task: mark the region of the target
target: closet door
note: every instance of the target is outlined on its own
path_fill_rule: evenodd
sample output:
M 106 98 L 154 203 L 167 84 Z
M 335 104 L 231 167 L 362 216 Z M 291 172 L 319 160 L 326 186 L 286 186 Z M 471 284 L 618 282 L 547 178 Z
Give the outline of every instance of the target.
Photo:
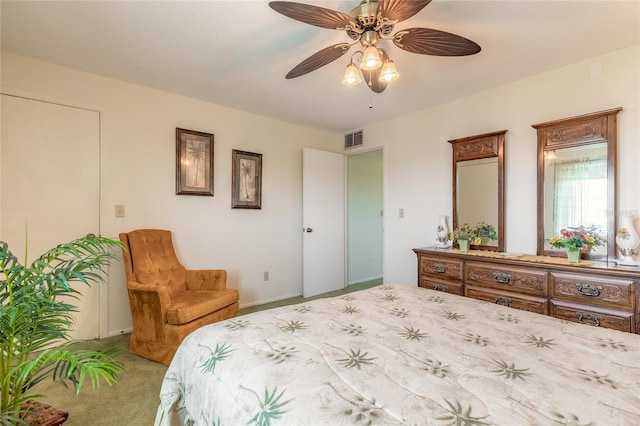
M 0 179 L 0 238 L 8 243 L 11 251 L 23 262 L 25 255 L 25 239 L 28 238 L 28 262 L 32 261 L 45 251 L 62 242 L 67 242 L 91 233 L 99 234 L 99 112 L 2 94 L 1 99 Z M 97 285 L 89 288 L 81 284 L 75 284 L 82 294 L 79 300 L 68 300 L 80 308 L 75 317 L 75 328 L 71 334 L 73 338 L 92 338 L 100 336 L 100 290 Z

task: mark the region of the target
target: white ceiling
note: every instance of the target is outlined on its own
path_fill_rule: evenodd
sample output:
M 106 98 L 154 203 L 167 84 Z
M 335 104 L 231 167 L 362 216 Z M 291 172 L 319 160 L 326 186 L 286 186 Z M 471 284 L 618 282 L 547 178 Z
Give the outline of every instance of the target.
M 134 83 L 195 98 L 302 125 L 335 132 L 345 132 L 393 117 L 402 115 L 525 77 L 635 44 L 640 42 L 640 0 L 606 0 L 592 1 L 434 0 L 415 16 L 396 25 L 396 30 L 413 27 L 427 27 L 451 32 L 473 40 L 483 48 L 479 54 L 466 57 L 437 57 L 409 53 L 383 41 L 402 76 L 381 94 L 372 93 L 364 84 L 354 87 L 343 86 L 340 81 L 351 52 L 331 64 L 296 79 L 285 80 L 286 73 L 305 58 L 326 46 L 351 40 L 343 32 L 319 28 L 293 20 L 273 11 L 265 0 L 203 1 L 1 1 L 1 46 L 3 50 Z M 325 1 L 304 0 L 308 3 L 347 13 L 358 4 L 357 0 Z

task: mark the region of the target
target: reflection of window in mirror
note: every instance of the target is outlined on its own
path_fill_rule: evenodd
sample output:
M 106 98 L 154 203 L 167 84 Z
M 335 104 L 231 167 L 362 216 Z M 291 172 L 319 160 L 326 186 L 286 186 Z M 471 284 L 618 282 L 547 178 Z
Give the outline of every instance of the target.
M 601 260 L 615 257 L 616 199 L 617 115 L 623 108 L 616 108 L 608 110 L 531 125 L 536 129 L 538 142 L 537 172 L 537 251 L 537 255 L 566 256 L 564 250 L 552 247 L 548 242 L 549 238 L 558 234 L 563 227 L 600 226 L 599 236 L 605 241 L 605 246 L 597 246 L 581 255 L 589 260 Z
M 545 223 L 552 224 L 545 228 L 545 240 L 559 234 L 560 229 L 579 226 L 596 227 L 603 238 L 607 236 L 607 147 L 606 143 L 595 144 L 549 151 L 545 155 L 545 204 L 553 207 L 546 211 Z M 593 254 L 606 254 L 606 246 L 593 248 Z M 547 243 L 545 249 L 554 249 Z M 547 155 L 553 151 L 553 156 Z

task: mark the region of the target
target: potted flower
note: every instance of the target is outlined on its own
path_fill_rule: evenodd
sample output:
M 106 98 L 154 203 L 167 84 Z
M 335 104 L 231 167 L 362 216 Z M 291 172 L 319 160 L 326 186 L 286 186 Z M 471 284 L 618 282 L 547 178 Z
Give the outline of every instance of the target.
M 604 241 L 598 234 L 596 227 L 589 227 L 582 226 L 578 227 L 571 227 L 560 229 L 560 236 L 554 236 L 548 240 L 549 244 L 556 248 L 563 248 L 566 250 L 569 262 L 575 263 L 579 262 L 581 251 L 590 251 L 593 247 L 603 245 Z
M 478 245 L 479 244 L 486 245 L 489 240 L 497 240 L 497 233 L 494 226 L 483 221 L 476 225 L 475 230 L 476 240 L 475 238 L 474 244 Z
M 70 382 L 77 394 L 88 380 L 95 388 L 101 379 L 110 384 L 115 382 L 124 369 L 123 364 L 115 359 L 120 350 L 95 351 L 74 349 L 69 333 L 73 326 L 72 313 L 79 309 L 72 302 L 80 296 L 80 292 L 71 285 L 75 282 L 89 285 L 104 281 L 104 273 L 111 260 L 116 258 L 115 250 L 123 247 L 119 241 L 101 237 L 86 237 L 65 244 L 61 244 L 48 251 L 29 264 L 25 259 L 24 265 L 12 254 L 6 242 L 0 240 L 0 355 L 0 425 L 13 424 L 24 425 L 29 424 L 29 418 L 38 417 L 38 409 L 42 396 L 32 391 L 33 386 L 48 378 L 65 385 Z
M 468 223 L 464 223 L 463 225 L 459 227 L 454 229 L 449 235 L 449 239 L 457 242 L 462 252 L 467 252 L 470 241 L 476 238 L 475 228 L 472 228 Z

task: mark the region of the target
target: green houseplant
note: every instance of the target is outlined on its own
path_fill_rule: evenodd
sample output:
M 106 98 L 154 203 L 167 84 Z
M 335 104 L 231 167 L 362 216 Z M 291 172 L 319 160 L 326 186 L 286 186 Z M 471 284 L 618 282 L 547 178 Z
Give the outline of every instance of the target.
M 483 221 L 476 225 L 475 229 L 476 241 L 473 242 L 476 244 L 486 244 L 490 240 L 497 240 L 497 232 L 494 226 Z
M 86 237 L 67 243 L 58 245 L 28 264 L 25 256 L 24 266 L 10 251 L 6 242 L 0 242 L 0 425 L 28 424 L 23 418 L 32 411 L 29 403 L 43 397 L 32 390 L 33 386 L 49 377 L 65 385 L 72 384 L 78 394 L 88 377 L 94 388 L 98 386 L 101 378 L 108 384 L 115 383 L 124 369 L 123 364 L 115 359 L 118 350 L 99 351 L 74 349 L 72 345 L 77 342 L 70 339 L 69 332 L 73 325 L 72 314 L 79 309 L 68 301 L 79 298 L 80 292 L 72 287 L 72 283 L 79 282 L 88 285 L 104 282 L 105 268 L 115 256 L 115 249 L 123 247 L 119 241 L 101 237 Z

